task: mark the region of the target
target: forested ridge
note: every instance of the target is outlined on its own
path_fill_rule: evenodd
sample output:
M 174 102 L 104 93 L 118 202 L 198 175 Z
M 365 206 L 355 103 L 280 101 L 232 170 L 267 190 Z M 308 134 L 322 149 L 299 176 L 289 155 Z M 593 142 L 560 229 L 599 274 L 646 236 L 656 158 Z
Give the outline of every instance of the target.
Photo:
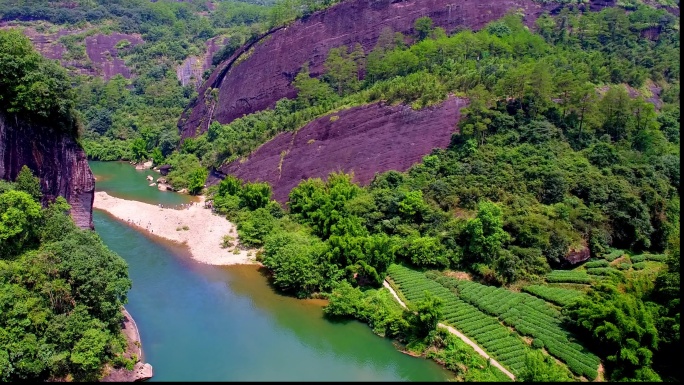
M 436 104 L 452 93 L 470 100 L 448 148 L 437 149 L 405 173 L 392 171 L 379 175 L 365 188 L 352 183 L 352 176 L 339 173 L 303 181 L 291 191 L 285 208 L 272 200 L 268 183 L 247 183 L 230 176 L 206 191 L 216 211 L 237 224 L 240 244 L 260 249 L 259 259 L 270 272 L 273 285 L 283 292 L 303 298 L 314 296 L 329 298 L 327 316 L 355 318 L 368 323 L 376 333 L 402 341 L 407 350 L 432 357 L 465 380 L 501 380 L 501 373 L 484 364 L 474 351 L 435 325 L 450 318 L 463 303 L 478 311 L 481 330 L 454 315 L 452 322 L 484 347 L 502 324 L 513 329 L 509 349 L 496 352 L 516 366 L 519 381 L 605 380 L 678 381 L 677 362 L 679 354 L 679 185 L 680 181 L 679 16 L 640 1 L 625 1 L 599 12 L 580 11 L 576 1 L 557 1 L 566 4 L 557 14 L 542 16 L 528 29 L 514 12 L 479 31 L 460 30 L 449 36 L 426 17 L 417 19 L 411 36 L 384 30 L 374 49 L 367 53 L 357 47 L 339 47 L 328 52 L 323 76 L 312 78 L 304 62 L 294 81 L 298 98 L 280 100 L 274 109 L 256 112 L 227 124 L 212 123 L 207 133 L 180 143 L 175 124 L 184 106 L 195 96 L 192 88 L 179 86 L 172 68 L 187 55 L 201 51 L 200 44 L 213 35 L 230 36 L 230 43 L 215 56 L 214 65 L 267 30 L 334 3 L 285 1 L 266 3 L 219 2 L 213 11 L 198 3 L 128 1 L 99 7 L 112 30 L 141 33 L 146 43 L 122 52 L 137 76 L 130 82 L 119 76 L 107 82 L 85 77 L 76 78 L 77 106 L 85 123 L 84 144 L 92 159 L 152 160 L 173 166 L 168 178 L 173 185 L 200 194 L 208 169 L 247 155 L 282 131 L 295 131 L 319 116 L 370 102 L 405 103 L 418 110 Z M 501 309 L 468 293 L 473 288 L 453 277 L 454 270 L 483 285 L 501 287 L 500 298 L 521 291 L 546 301 L 540 308 L 554 316 L 555 337 L 529 325 L 521 295 L 497 302 Z M 381 286 L 385 278 L 392 282 L 413 308 L 403 312 Z M 399 284 L 400 264 L 420 274 Z M 3 15 L 3 19 L 56 21 L 51 17 Z M 67 23 L 93 23 L 82 3 L 83 17 Z M 19 15 L 36 10 L 30 7 L 12 11 Z M 422 288 L 438 288 L 423 298 Z M 678 2 L 660 2 L 663 6 L 678 7 Z M 122 11 L 135 5 L 136 13 Z

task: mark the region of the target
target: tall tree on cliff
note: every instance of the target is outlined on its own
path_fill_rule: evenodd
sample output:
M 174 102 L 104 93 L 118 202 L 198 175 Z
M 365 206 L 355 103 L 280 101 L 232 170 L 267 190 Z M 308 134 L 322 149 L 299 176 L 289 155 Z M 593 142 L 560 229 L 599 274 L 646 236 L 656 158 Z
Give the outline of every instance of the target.
M 16 179 L 17 190 L 23 191 L 29 194 L 34 200 L 39 201 L 42 196 L 40 188 L 40 179 L 34 176 L 30 169 L 25 165 L 23 165 Z
M 305 64 L 295 78 L 293 84 L 298 91 L 297 101 L 304 107 L 322 103 L 334 96 L 334 92 L 327 83 L 320 81 L 319 79 L 310 77 L 308 64 Z

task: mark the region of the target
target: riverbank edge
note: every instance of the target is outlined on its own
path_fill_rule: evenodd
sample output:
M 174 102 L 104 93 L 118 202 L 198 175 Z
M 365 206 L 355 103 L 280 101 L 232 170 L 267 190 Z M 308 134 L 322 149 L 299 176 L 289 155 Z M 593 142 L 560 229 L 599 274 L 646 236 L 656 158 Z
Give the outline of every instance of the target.
M 153 368 L 151 364 L 145 363 L 140 334 L 136 322 L 129 312 L 122 306 L 123 319 L 122 324 L 122 332 L 126 338 L 127 344 L 126 350 L 123 354 L 127 358 L 137 357 L 133 370 L 129 370 L 125 368 L 114 368 L 108 365 L 105 369 L 106 375 L 99 382 L 135 382 L 148 380 L 153 377 Z

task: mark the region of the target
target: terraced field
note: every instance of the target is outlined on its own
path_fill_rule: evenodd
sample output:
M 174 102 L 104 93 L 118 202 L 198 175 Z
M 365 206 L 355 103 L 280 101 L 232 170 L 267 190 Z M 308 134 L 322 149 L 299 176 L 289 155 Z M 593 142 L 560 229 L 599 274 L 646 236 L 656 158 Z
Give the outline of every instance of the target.
M 596 278 L 591 276 L 584 271 L 568 270 L 554 270 L 546 275 L 547 282 L 556 283 L 570 283 L 587 284 L 591 284 Z
M 554 287 L 545 285 L 530 285 L 521 288 L 523 291 L 542 299 L 560 306 L 565 306 L 575 301 L 581 297 L 583 293 L 577 290 Z
M 423 273 L 398 265 L 393 265 L 387 270 L 396 287 L 410 303 L 422 300 L 426 290 L 444 301 L 444 320 L 480 345 L 493 357 L 515 374 L 519 374 L 524 365 L 525 352 L 529 347 L 520 336 L 533 337 L 536 345 L 542 345 L 548 353 L 565 363 L 571 371 L 577 375 L 593 380 L 598 376 L 599 358 L 574 341 L 573 335 L 563 328 L 559 310 L 544 299 L 548 299 L 557 304 L 571 303 L 583 294 L 579 291 L 539 285 L 527 287 L 534 295 L 527 293 L 518 293 L 504 289 L 446 276 L 433 272 Z M 569 277 L 587 277 L 591 282 L 596 278 L 583 272 L 571 271 Z M 583 279 L 567 279 L 572 283 Z M 507 326 L 514 328 L 514 333 Z
M 505 289 L 440 275 L 433 273 L 431 277 L 437 282 L 450 289 L 456 289 L 459 297 L 484 312 L 512 327 L 521 335 L 533 337 L 537 342 L 542 344 L 550 354 L 567 364 L 568 368 L 575 374 L 585 376 L 593 381 L 598 375 L 599 358 L 574 341 L 573 336 L 562 327 L 560 312 L 545 301 L 527 293 L 517 293 Z
M 428 278 L 422 273 L 397 265 L 393 265 L 387 270 L 396 287 L 408 302 L 417 302 L 423 299 L 425 289 L 443 300 L 444 304 L 443 312 L 445 324 L 451 325 L 476 342 L 489 354 L 517 376 L 524 365 L 525 353 L 529 348 L 524 341 L 495 318 L 484 313 L 474 306 L 458 298 L 449 290 L 435 281 Z

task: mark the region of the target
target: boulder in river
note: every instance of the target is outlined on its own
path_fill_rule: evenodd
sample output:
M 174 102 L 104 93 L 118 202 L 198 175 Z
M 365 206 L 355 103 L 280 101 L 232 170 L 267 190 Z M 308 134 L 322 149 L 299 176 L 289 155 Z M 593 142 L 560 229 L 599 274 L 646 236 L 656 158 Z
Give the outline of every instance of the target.
M 144 381 L 149 379 L 153 377 L 153 368 L 149 363 L 145 363 L 137 362 L 134 368 L 134 381 Z
M 159 167 L 160 174 L 163 176 L 166 176 L 171 169 L 171 166 L 169 165 L 163 165 Z
M 136 170 L 143 170 L 150 169 L 152 166 L 153 162 L 151 161 L 146 161 L 148 162 L 138 163 L 135 166 Z

